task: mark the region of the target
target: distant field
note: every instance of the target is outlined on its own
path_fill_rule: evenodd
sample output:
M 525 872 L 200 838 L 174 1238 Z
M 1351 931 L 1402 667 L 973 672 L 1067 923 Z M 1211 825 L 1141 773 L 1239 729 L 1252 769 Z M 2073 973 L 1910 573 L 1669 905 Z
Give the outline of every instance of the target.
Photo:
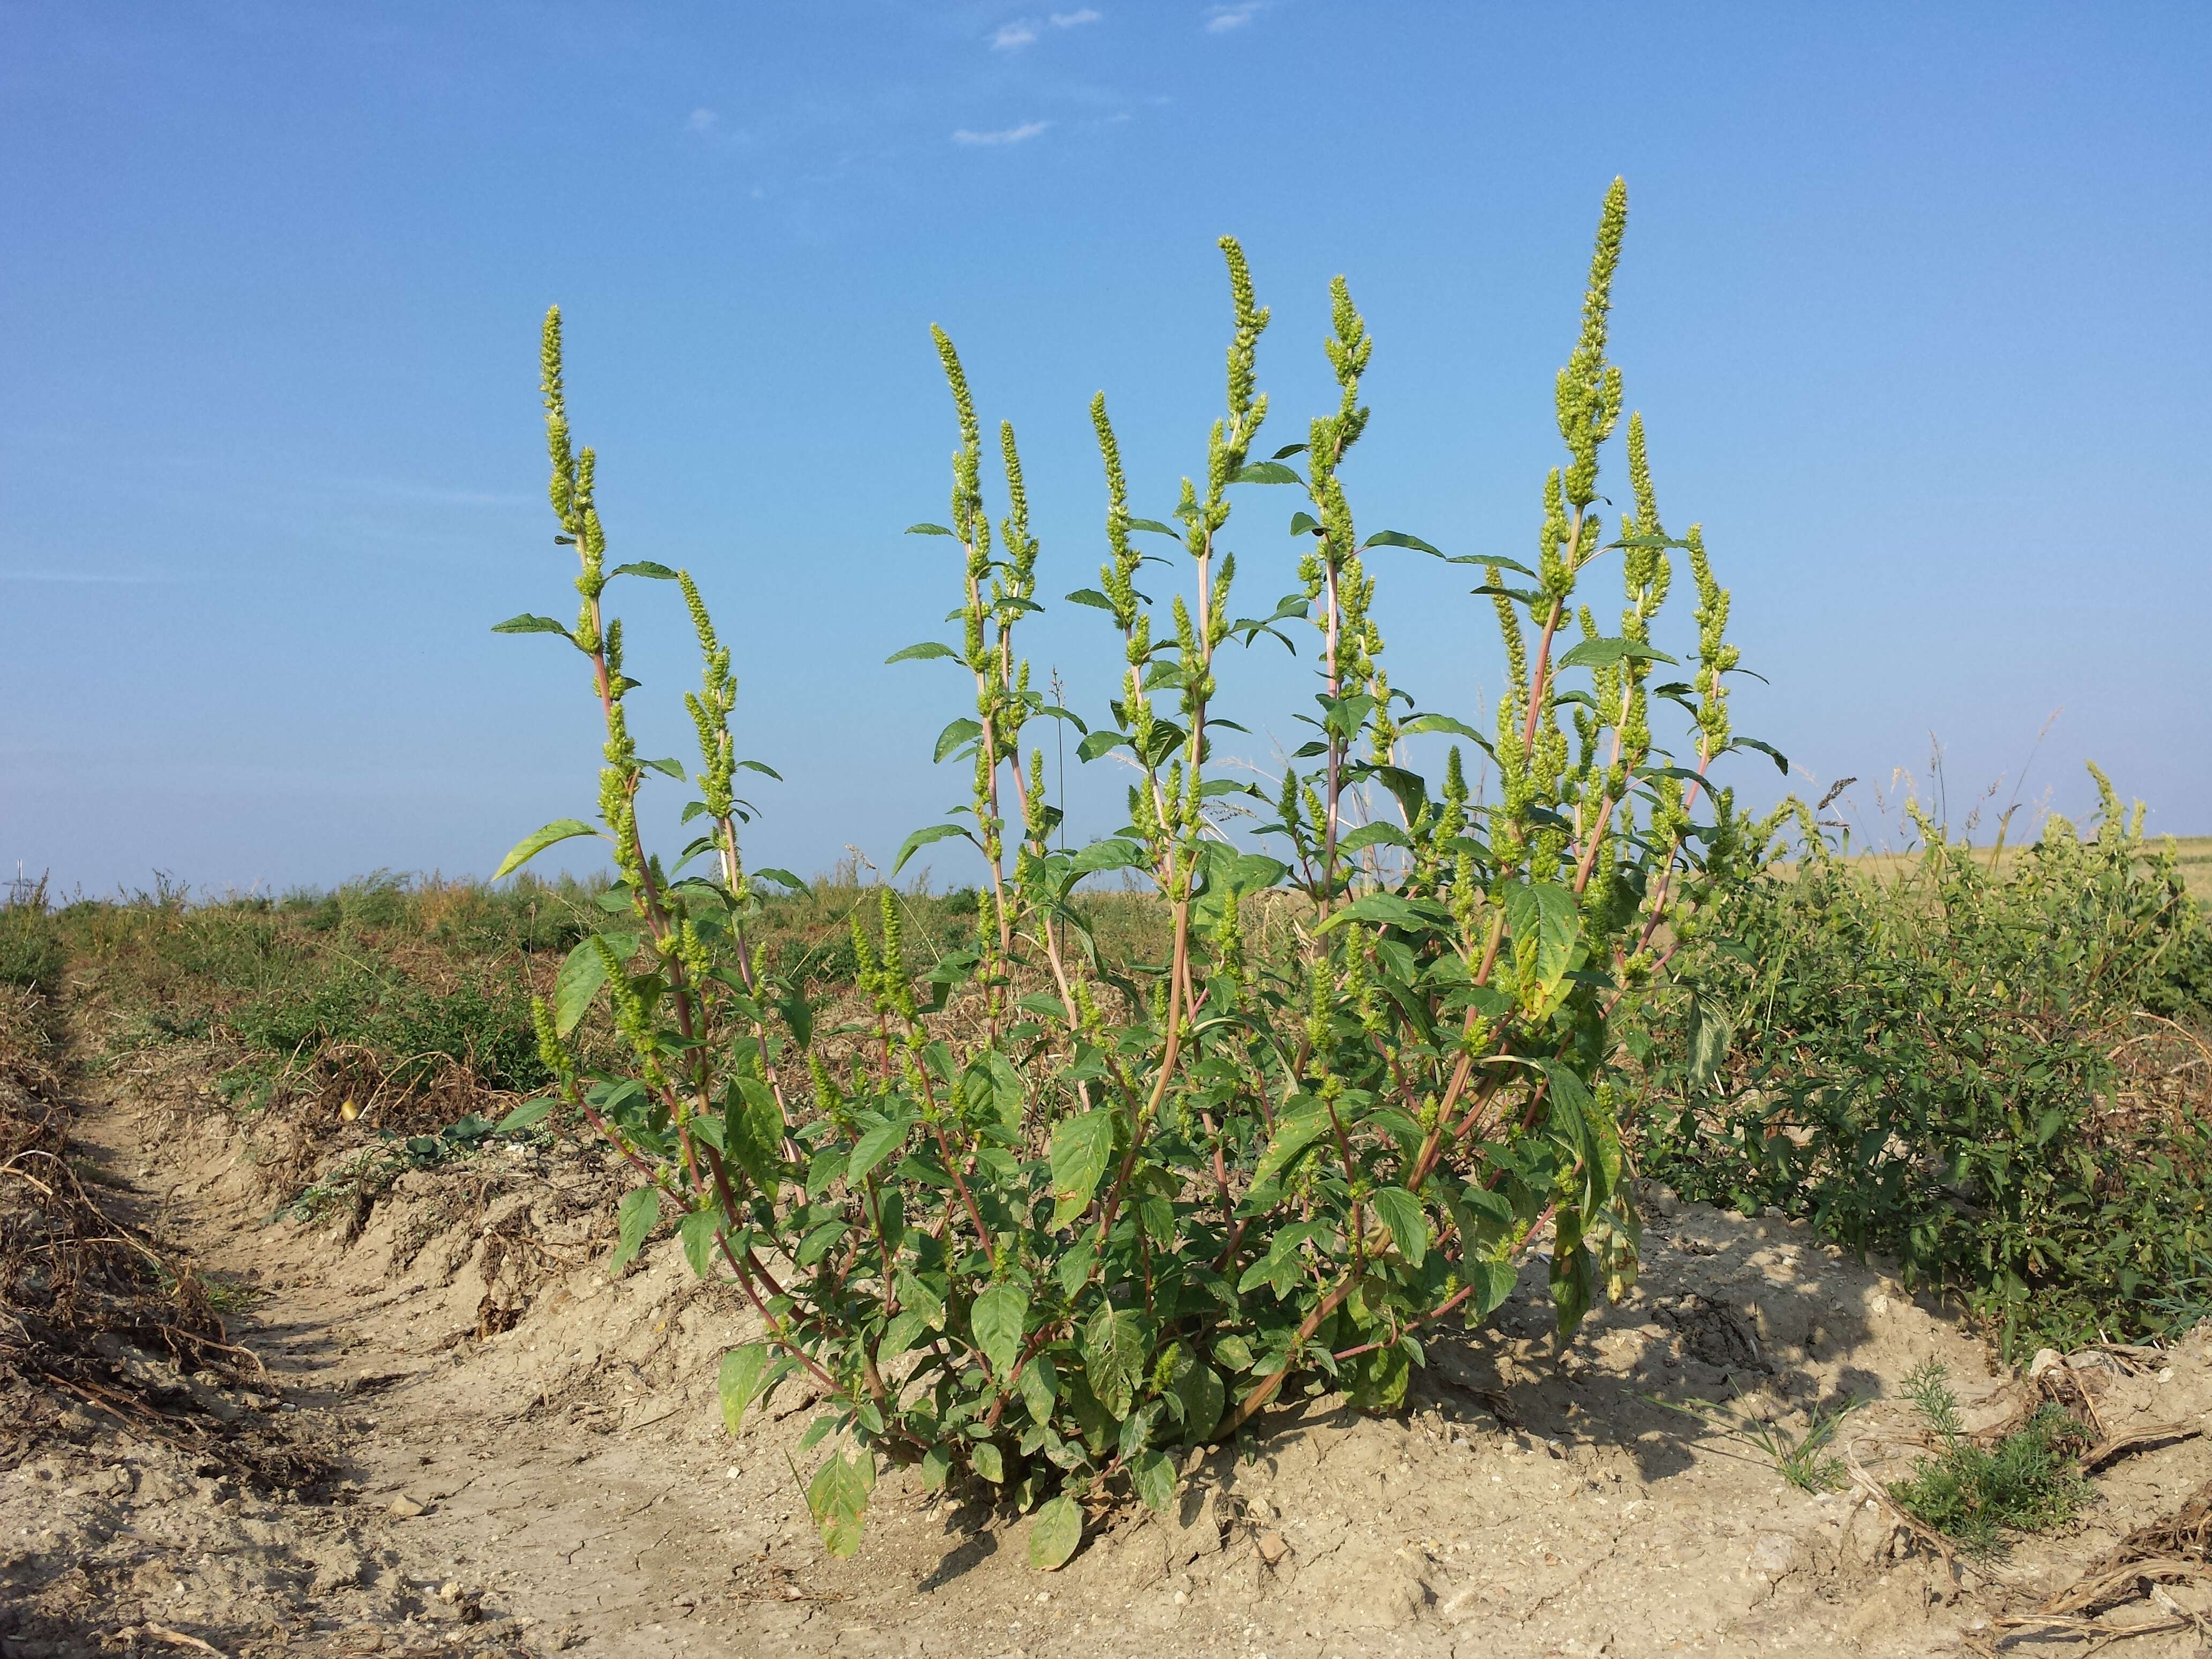
M 2212 908 L 2212 836 L 2172 839 L 2178 866 L 2191 893 L 2203 905 Z M 1917 854 L 1877 854 L 1863 855 L 1852 862 L 1875 875 L 1885 874 L 1917 858 Z M 2009 866 L 2018 856 L 2018 849 L 2008 849 L 2001 856 L 2000 867 Z M 2164 841 L 2146 837 L 2147 846 L 2154 855 L 2164 848 Z M 1985 851 L 1979 854 L 1985 860 L 1989 855 Z

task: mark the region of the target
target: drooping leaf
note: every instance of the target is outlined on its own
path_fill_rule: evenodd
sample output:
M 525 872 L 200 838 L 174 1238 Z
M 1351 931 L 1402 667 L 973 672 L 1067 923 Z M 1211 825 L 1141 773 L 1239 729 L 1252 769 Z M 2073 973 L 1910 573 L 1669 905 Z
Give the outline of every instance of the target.
M 524 612 L 493 626 L 490 631 L 503 634 L 551 633 L 574 640 L 568 628 L 553 618 Z
M 957 659 L 959 653 L 951 647 L 939 642 L 923 641 L 896 652 L 885 659 L 886 665 L 903 660 L 947 658 Z
M 580 836 L 597 836 L 599 832 L 594 826 L 573 818 L 567 818 L 549 823 L 523 839 L 508 853 L 493 873 L 492 879 L 497 880 L 515 870 L 547 848 L 562 841 Z
M 855 1553 L 860 1542 L 873 1479 L 873 1458 L 866 1451 L 835 1452 L 820 1468 L 807 1489 L 807 1500 L 826 1550 L 834 1559 L 847 1559 Z
M 679 1237 L 685 1258 L 696 1277 L 702 1279 L 711 1279 L 716 1235 L 720 1224 L 720 1216 L 710 1209 L 688 1212 L 678 1226 Z
M 892 874 L 896 874 L 911 856 L 922 847 L 949 837 L 967 836 L 968 832 L 961 826 L 954 824 L 938 824 L 916 830 L 903 842 L 894 863 Z
M 1580 921 L 1574 894 L 1557 883 L 1519 881 L 1506 884 L 1502 896 L 1518 969 L 1530 979 L 1536 1003 L 1547 1001 L 1571 967 L 1580 930 Z
M 617 1243 L 610 1261 L 610 1271 L 618 1272 L 635 1258 L 660 1217 L 660 1193 L 651 1185 L 635 1188 L 626 1194 L 617 1205 Z
M 1051 1141 L 1050 1161 L 1055 1209 L 1050 1225 L 1058 1230 L 1088 1208 L 1112 1154 L 1114 1134 L 1112 1114 L 1103 1109 L 1065 1117 L 1055 1127 Z
M 1385 1187 L 1372 1193 L 1368 1200 L 1375 1212 L 1390 1233 L 1399 1252 L 1409 1267 L 1418 1269 L 1425 1260 L 1431 1237 L 1428 1224 L 1420 1202 L 1411 1194 L 1399 1188 Z
M 554 1006 L 556 1030 L 563 1037 L 572 1032 L 586 1014 L 606 979 L 605 961 L 593 940 L 587 938 L 573 948 L 564 960 L 556 981 Z
M 607 574 L 611 577 L 627 574 L 656 580 L 674 580 L 678 579 L 678 572 L 663 564 L 650 561 L 636 561 L 620 565 Z
M 1583 640 L 1557 659 L 1556 666 L 1561 670 L 1581 666 L 1596 667 L 1609 665 L 1626 659 L 1674 664 L 1679 660 L 1642 641 L 1620 637 Z
M 1029 1299 L 1026 1291 L 1009 1281 L 991 1285 L 975 1298 L 970 1315 L 970 1324 L 976 1345 L 989 1362 L 994 1375 L 1002 1385 L 1018 1363 L 1024 1336 Z
M 1083 1541 L 1084 1523 L 1082 1509 L 1073 1497 L 1063 1493 L 1040 1506 L 1032 1522 L 1028 1549 L 1029 1564 L 1036 1571 L 1054 1571 L 1072 1558 Z
M 1085 1376 L 1091 1389 L 1108 1413 L 1116 1419 L 1127 1417 L 1143 1373 L 1146 1346 L 1143 1322 L 1135 1311 L 1104 1306 L 1096 1314 L 1084 1332 Z
M 740 1073 L 725 1092 L 725 1135 L 728 1151 L 765 1194 L 776 1190 L 783 1164 L 784 1123 L 781 1111 L 769 1086 L 761 1080 Z
M 994 1485 L 1001 1484 L 1005 1477 L 1004 1456 L 1001 1449 L 993 1442 L 986 1440 L 975 1443 L 970 1447 L 969 1455 L 971 1466 L 978 1475 Z
M 769 1344 L 762 1341 L 732 1349 L 723 1356 L 718 1376 L 718 1389 L 726 1431 L 733 1437 L 739 1431 L 745 1411 L 767 1385 L 774 1352 Z
M 1362 545 L 1363 549 L 1381 546 L 1395 546 L 1422 551 L 1441 558 L 1447 556 L 1437 549 L 1422 538 L 1403 532 L 1385 530 L 1370 536 Z
M 1130 1465 L 1133 1481 L 1139 1498 L 1155 1512 L 1165 1515 L 1172 1505 L 1177 1480 L 1173 1461 L 1166 1452 L 1150 1449 L 1138 1455 Z

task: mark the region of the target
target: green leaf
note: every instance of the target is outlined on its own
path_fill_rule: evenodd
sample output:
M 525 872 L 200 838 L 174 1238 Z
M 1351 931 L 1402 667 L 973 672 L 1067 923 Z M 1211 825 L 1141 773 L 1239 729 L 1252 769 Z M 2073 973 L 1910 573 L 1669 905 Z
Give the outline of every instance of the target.
M 857 1188 L 884 1158 L 902 1144 L 911 1126 L 911 1119 L 900 1118 L 870 1128 L 860 1136 L 849 1158 L 846 1175 L 848 1183 Z
M 1072 1558 L 1082 1543 L 1084 1526 L 1082 1509 L 1073 1497 L 1063 1493 L 1040 1506 L 1032 1522 L 1028 1549 L 1029 1564 L 1036 1571 L 1054 1571 Z
M 501 634 L 553 633 L 574 640 L 568 629 L 556 620 L 545 617 L 524 612 L 493 626 L 490 631 Z
M 1152 1449 L 1139 1454 L 1130 1467 L 1136 1493 L 1147 1506 L 1163 1516 L 1170 1511 L 1177 1484 L 1172 1459 L 1162 1450 Z
M 592 825 L 573 818 L 566 818 L 547 823 L 525 838 L 508 853 L 493 873 L 492 879 L 496 881 L 526 863 L 546 848 L 562 841 L 580 836 L 596 836 L 599 832 Z
M 608 573 L 611 577 L 629 574 L 657 580 L 674 580 L 678 579 L 678 572 L 666 566 L 652 561 L 640 561 L 622 564 Z
M 1121 839 L 1107 839 L 1089 844 L 1074 855 L 1069 865 L 1070 873 L 1078 877 L 1109 870 L 1128 867 L 1141 867 L 1148 862 L 1147 850 L 1135 842 Z
M 1419 1270 L 1425 1257 L 1430 1239 L 1429 1226 L 1420 1202 L 1411 1194 L 1397 1187 L 1382 1188 L 1370 1194 L 1369 1203 L 1390 1233 L 1399 1252 L 1409 1267 Z
M 694 1211 L 687 1213 L 679 1225 L 679 1237 L 686 1260 L 698 1279 L 706 1279 L 711 1277 L 715 1240 L 721 1218 L 713 1211 Z
M 1125 520 L 1126 527 L 1129 529 L 1175 537 L 1180 539 L 1182 532 L 1164 523 L 1147 518 L 1131 517 Z
M 1503 1304 L 1510 1295 L 1518 1279 L 1515 1264 L 1500 1260 L 1470 1261 L 1466 1264 L 1469 1280 L 1476 1286 L 1472 1300 L 1471 1321 L 1480 1321 Z
M 1730 747 L 1753 749 L 1765 753 L 1776 763 L 1778 770 L 1786 776 L 1790 769 L 1790 763 L 1785 755 L 1770 744 L 1757 739 L 1740 737 L 1733 739 Z
M 941 1448 L 933 1446 L 924 1455 L 920 1466 L 920 1474 L 925 1489 L 933 1492 L 942 1491 L 946 1484 L 951 1465 L 949 1454 Z
M 1079 745 L 1079 758 L 1086 764 L 1115 748 L 1133 742 L 1127 733 L 1102 728 L 1087 735 Z
M 1005 1477 L 1003 1450 L 994 1443 L 986 1440 L 975 1443 L 969 1449 L 970 1463 L 975 1473 L 984 1480 L 994 1485 L 1001 1484 Z
M 784 1127 L 782 1115 L 771 1089 L 763 1081 L 742 1074 L 734 1079 L 725 1094 L 725 1133 L 729 1151 L 764 1194 L 775 1194 L 783 1165 Z
M 643 760 L 641 765 L 681 781 L 685 780 L 687 774 L 681 762 L 672 757 Z
M 549 1115 L 558 1103 L 557 1097 L 549 1095 L 524 1103 L 501 1119 L 495 1127 L 495 1134 L 512 1134 L 533 1125 Z
M 1049 1423 L 1058 1391 L 1056 1370 L 1048 1356 L 1040 1354 L 1021 1369 L 1018 1379 L 1018 1389 L 1034 1421 L 1042 1425 Z
M 1109 1415 L 1118 1419 L 1127 1415 L 1142 1376 L 1146 1345 L 1142 1321 L 1135 1312 L 1103 1305 L 1085 1328 L 1083 1346 L 1085 1381 Z
M 617 1243 L 610 1262 L 610 1271 L 618 1272 L 635 1258 L 660 1217 L 660 1194 L 656 1188 L 647 1186 L 633 1189 L 625 1194 L 617 1206 Z
M 1261 461 L 1246 464 L 1230 476 L 1230 483 L 1303 484 L 1304 481 L 1301 475 L 1291 467 L 1274 461 Z
M 767 880 L 795 892 L 805 894 L 811 892 L 807 884 L 787 870 L 772 866 L 755 869 L 749 873 L 753 880 Z
M 1254 1186 L 1264 1185 L 1280 1174 L 1307 1146 L 1330 1130 L 1331 1121 L 1324 1103 L 1309 1097 L 1276 1117 L 1274 1132 L 1254 1175 Z
M 962 718 L 951 721 L 940 733 L 934 746 L 933 762 L 941 763 L 963 745 L 979 737 L 982 729 L 978 722 L 972 719 Z
M 895 653 L 885 659 L 886 665 L 907 659 L 926 659 L 941 658 L 958 659 L 958 653 L 949 647 L 939 642 L 925 641 L 909 647 Z
M 902 844 L 894 864 L 892 874 L 896 875 L 912 855 L 922 847 L 953 836 L 964 836 L 968 833 L 962 826 L 952 824 L 939 824 L 919 830 L 909 836 Z
M 745 1410 L 767 1386 L 773 1352 L 769 1343 L 754 1343 L 731 1350 L 723 1356 L 718 1377 L 718 1389 L 726 1431 L 733 1437 L 739 1432 Z
M 1115 610 L 1113 601 L 1107 596 L 1095 589 L 1086 587 L 1076 590 L 1065 596 L 1067 601 L 1112 612 Z
M 1315 931 L 1322 933 L 1352 921 L 1395 927 L 1412 932 L 1432 931 L 1450 926 L 1449 911 L 1435 901 L 1407 899 L 1391 893 L 1370 893 L 1334 914 Z
M 949 537 L 953 537 L 955 532 L 949 528 L 932 523 L 922 522 L 909 526 L 903 533 L 909 535 L 915 534 L 926 534 Z
M 1440 550 L 1422 538 L 1403 532 L 1385 530 L 1370 536 L 1362 545 L 1362 549 L 1381 546 L 1393 546 L 1422 551 L 1440 558 L 1447 557 Z
M 827 1552 L 835 1559 L 848 1559 L 854 1553 L 860 1544 L 867 1505 L 873 1482 L 872 1457 L 866 1452 L 835 1453 L 822 1467 L 807 1489 L 807 1501 Z
M 1111 1112 L 1102 1109 L 1064 1118 L 1055 1128 L 1051 1140 L 1050 1160 L 1055 1209 L 1050 1225 L 1056 1230 L 1087 1210 L 1109 1160 L 1113 1148 L 1114 1124 Z
M 1378 820 L 1355 829 L 1337 843 L 1337 851 L 1348 856 L 1376 844 L 1385 844 L 1403 848 L 1411 848 L 1411 839 L 1403 830 L 1386 821 Z
M 1292 536 L 1304 535 L 1316 535 L 1322 532 L 1322 526 L 1310 514 L 1301 511 L 1293 514 L 1290 522 L 1289 532 Z
M 1416 715 L 1400 728 L 1401 735 L 1416 735 L 1431 732 L 1442 732 L 1463 737 L 1486 746 L 1488 741 L 1476 729 L 1453 717 L 1438 714 Z
M 1674 664 L 1679 660 L 1644 642 L 1625 638 L 1584 639 L 1560 657 L 1555 665 L 1561 670 L 1580 666 L 1597 667 L 1609 665 L 1626 659 Z
M 574 946 L 565 958 L 556 981 L 554 1006 L 556 1030 L 562 1036 L 568 1035 L 583 1018 L 606 979 L 605 962 L 592 939 L 587 938 Z
M 1557 883 L 1522 881 L 1507 884 L 1502 896 L 1517 969 L 1531 982 L 1537 1006 L 1547 1002 L 1571 965 L 1580 932 L 1580 921 L 1574 894 Z
M 1018 1361 L 1024 1339 L 1030 1300 L 1025 1291 L 1012 1283 L 1002 1282 L 989 1286 L 976 1297 L 970 1314 L 970 1326 L 977 1347 L 984 1353 L 1001 1388 Z
M 1175 1384 L 1176 1392 L 1183 1407 L 1183 1441 L 1186 1445 L 1201 1444 L 1210 1440 L 1225 1407 L 1225 1388 L 1218 1373 L 1210 1365 L 1200 1364 L 1192 1366 Z

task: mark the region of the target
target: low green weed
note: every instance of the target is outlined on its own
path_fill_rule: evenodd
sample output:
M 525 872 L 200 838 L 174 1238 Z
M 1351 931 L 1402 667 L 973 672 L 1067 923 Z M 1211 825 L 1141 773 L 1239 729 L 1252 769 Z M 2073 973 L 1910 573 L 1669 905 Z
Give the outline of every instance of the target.
M 2079 1470 L 2078 1456 L 2091 1443 L 2085 1427 L 2060 1407 L 2046 1402 L 1993 1447 L 1984 1447 L 1965 1433 L 1958 1401 L 1943 1365 L 1931 1359 L 1915 1368 L 1904 1380 L 1906 1392 L 1936 1443 L 1935 1450 L 1917 1461 L 1911 1476 L 1889 1486 L 1889 1495 L 1906 1513 L 1970 1555 L 1986 1556 L 2002 1550 L 2004 1533 L 2045 1531 L 2074 1517 L 2088 1498 L 2090 1488 Z
M 1693 1398 L 1677 1402 L 1644 1395 L 1651 1404 L 1697 1419 L 1725 1439 L 1734 1441 L 1759 1454 L 1788 1484 L 1810 1494 L 1831 1491 L 1841 1486 L 1846 1470 L 1843 1460 L 1830 1449 L 1848 1418 L 1865 1403 L 1854 1396 L 1808 1408 L 1807 1428 L 1800 1434 L 1744 1407 Z
M 0 984 L 49 993 L 58 988 L 68 962 L 65 949 L 47 902 L 46 881 L 42 878 L 13 882 L 4 902 L 0 902 Z
M 1773 857 L 1778 818 L 1747 819 L 1713 769 L 1752 742 L 1732 731 L 1728 607 L 1699 531 L 1662 528 L 1640 416 L 1626 422 L 1628 510 L 1607 525 L 1598 512 L 1601 452 L 1625 414 L 1620 374 L 1605 356 L 1626 198 L 1618 182 L 1605 204 L 1577 338 L 1555 386 L 1563 462 L 1544 480 L 1533 568 L 1494 553 L 1447 554 L 1414 534 L 1356 530 L 1345 470 L 1370 421 L 1359 392 L 1375 344 L 1341 278 L 1331 286 L 1333 404 L 1268 455 L 1256 351 L 1267 322 L 1240 248 L 1224 238 L 1233 323 L 1224 407 L 1167 519 L 1138 517 L 1103 393 L 1091 407 L 1105 477 L 1104 563 L 1066 601 L 1097 612 L 1118 690 L 1085 714 L 1035 681 L 1021 646 L 1045 600 L 1015 432 L 1000 425 L 1005 516 L 985 511 L 983 428 L 952 341 L 936 332 L 957 431 L 949 523 L 911 526 L 944 550 L 958 598 L 948 635 L 895 653 L 951 675 L 960 698 L 933 750 L 969 780 L 965 804 L 909 836 L 889 874 L 938 846 L 975 871 L 975 904 L 956 942 L 886 890 L 872 920 L 851 916 L 851 973 L 865 1006 L 856 1045 L 818 1023 L 812 975 L 765 945 L 784 907 L 814 902 L 794 875 L 743 864 L 738 772 L 774 773 L 736 748 L 734 662 L 689 575 L 647 561 L 608 567 L 591 452 L 571 440 L 557 311 L 548 316 L 541 357 L 556 537 L 580 561 L 574 621 L 526 613 L 497 630 L 559 638 L 605 726 L 594 817 L 550 823 L 515 847 L 502 872 L 570 837 L 599 836 L 620 873 L 536 1018 L 563 1103 L 628 1158 L 641 1182 L 621 1204 L 617 1267 L 671 1222 L 695 1271 L 732 1282 L 763 1318 L 763 1338 L 726 1356 L 720 1384 L 729 1427 L 779 1378 L 803 1371 L 825 1402 L 803 1449 L 836 1437 L 805 1492 L 828 1549 L 857 1549 L 879 1459 L 981 1482 L 1037 1513 L 1031 1562 L 1054 1568 L 1080 1544 L 1086 1510 L 1131 1495 L 1167 1509 L 1183 1449 L 1243 1435 L 1287 1387 L 1395 1410 L 1440 1322 L 1485 1320 L 1540 1241 L 1562 1331 L 1636 1273 L 1639 1225 L 1624 1179 L 1620 1024 L 1735 881 Z M 1376 596 L 1381 571 L 1411 552 L 1466 570 L 1498 628 L 1505 672 L 1488 732 L 1412 696 L 1388 672 Z M 674 582 L 702 649 L 696 769 L 638 753 L 613 583 Z M 1048 779 L 1062 732 L 1083 764 L 1113 756 L 1127 773 L 1126 824 L 1071 852 Z M 1239 653 L 1256 642 L 1312 650 L 1312 699 L 1281 711 L 1232 703 Z M 637 793 L 656 775 L 691 786 L 692 842 L 664 859 L 640 836 Z M 1263 787 L 1221 746 L 1297 722 L 1307 736 Z M 1697 596 L 1686 665 L 1654 636 L 1679 566 Z M 1224 540 L 1233 514 L 1289 497 L 1286 532 Z M 620 1034 L 619 1064 L 592 1064 L 572 1039 L 595 1007 Z M 1615 553 L 1622 583 L 1604 624 L 1584 578 Z M 1120 874 L 1152 895 L 1139 909 L 1083 884 Z M 1120 957 L 1100 938 L 1109 924 L 1153 941 Z M 1652 722 L 1677 709 L 1686 729 L 1670 750 Z M 1441 775 L 1416 765 L 1446 738 Z

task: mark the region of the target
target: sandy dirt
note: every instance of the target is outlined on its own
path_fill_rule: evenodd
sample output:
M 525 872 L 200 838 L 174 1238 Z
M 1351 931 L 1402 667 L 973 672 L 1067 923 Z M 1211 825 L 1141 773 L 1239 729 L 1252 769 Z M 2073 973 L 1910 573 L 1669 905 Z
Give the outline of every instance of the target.
M 1846 1439 L 1874 1480 L 1896 1479 L 1921 1449 L 1898 1382 L 1919 1360 L 1944 1360 L 1977 1425 L 2008 1417 L 2033 1388 L 1952 1322 L 1800 1230 L 1650 1195 L 1644 1280 L 1559 1348 L 1536 1265 L 1489 1330 L 1435 1344 L 1403 1417 L 1362 1419 L 1322 1395 L 1274 1413 L 1247 1453 L 1192 1454 L 1176 1515 L 1106 1516 L 1062 1571 L 1027 1569 L 1024 1522 L 973 1491 L 933 1498 L 908 1475 L 885 1474 L 860 1557 L 834 1563 L 816 1542 L 798 1486 L 809 1398 L 787 1384 L 733 1440 L 722 1432 L 712 1382 L 718 1354 L 752 1333 L 734 1297 L 696 1283 L 667 1240 L 617 1279 L 605 1266 L 617 1179 L 588 1149 L 494 1150 L 403 1179 L 367 1212 L 276 1222 L 254 1146 L 185 1085 L 91 1079 L 75 1100 L 79 1165 L 118 1207 L 212 1273 L 258 1291 L 230 1329 L 268 1368 L 252 1387 L 161 1373 L 155 1356 L 118 1356 L 217 1413 L 253 1420 L 333 1461 L 332 1478 L 305 1491 L 242 1481 L 145 1422 L 73 1406 L 42 1448 L 0 1474 L 0 1655 L 416 1653 L 620 1656 L 1237 1656 L 1242 1659 L 1527 1655 L 2084 1653 L 2081 1632 L 2004 1625 L 2064 1589 L 2130 1529 L 2172 1514 L 2212 1472 L 2212 1439 L 2172 1436 L 2108 1462 L 2081 1521 L 1955 1573 L 1856 1489 L 1812 1498 L 1782 1483 L 1771 1462 L 1646 1400 L 1739 1395 L 1800 1430 L 1808 1407 L 1860 1396 Z M 2212 1354 L 2202 1333 L 2165 1353 L 2093 1352 L 2065 1365 L 2110 1432 L 2212 1418 Z M 2154 1592 L 2136 1585 L 2106 1619 L 2164 1627 L 2127 1642 L 2126 1659 L 2212 1653 L 2193 1615 L 2212 1603 L 2185 1576 Z

